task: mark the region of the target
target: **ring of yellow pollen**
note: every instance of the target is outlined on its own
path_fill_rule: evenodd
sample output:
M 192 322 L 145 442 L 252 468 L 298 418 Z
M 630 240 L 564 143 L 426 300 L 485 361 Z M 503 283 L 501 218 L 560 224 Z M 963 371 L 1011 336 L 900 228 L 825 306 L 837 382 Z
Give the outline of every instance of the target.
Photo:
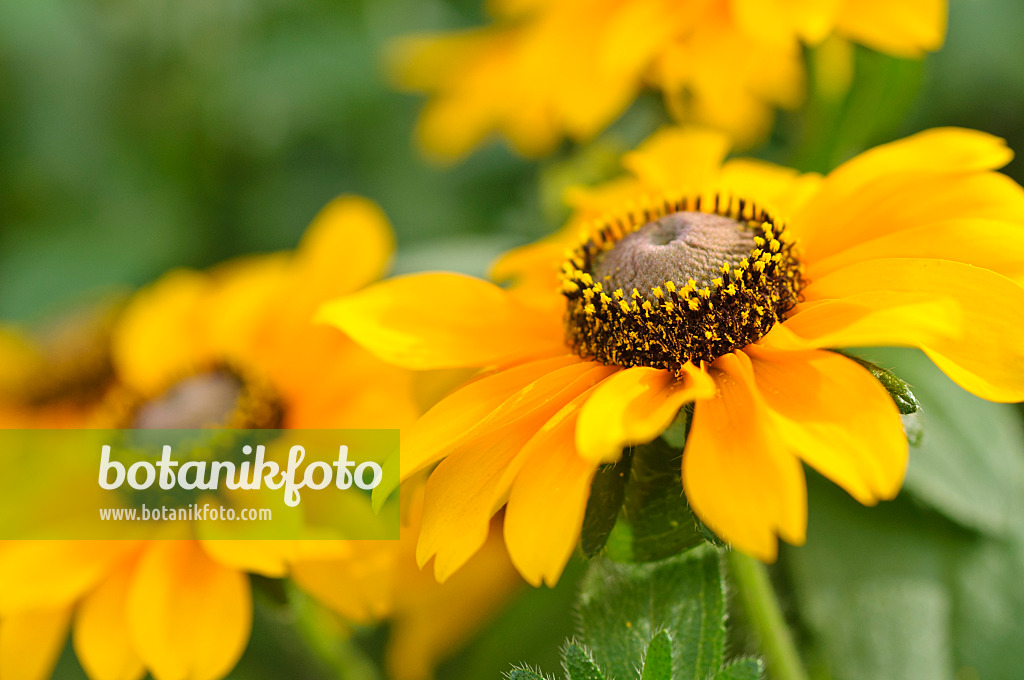
M 566 341 L 577 355 L 613 366 L 643 366 L 679 371 L 684 364 L 708 362 L 760 339 L 795 306 L 803 285 L 802 268 L 785 226 L 751 202 L 715 196 L 712 202 L 697 197 L 665 202 L 601 222 L 586 241 L 575 249 L 564 264 L 561 275 L 562 294 L 567 298 Z
M 121 415 L 116 419 L 125 427 L 135 429 L 190 429 L 215 428 L 240 429 L 279 429 L 284 421 L 284 405 L 278 394 L 268 382 L 250 373 L 225 365 L 217 365 L 206 369 L 193 372 L 173 382 L 162 393 L 150 398 L 135 397 L 127 399 L 120 409 Z

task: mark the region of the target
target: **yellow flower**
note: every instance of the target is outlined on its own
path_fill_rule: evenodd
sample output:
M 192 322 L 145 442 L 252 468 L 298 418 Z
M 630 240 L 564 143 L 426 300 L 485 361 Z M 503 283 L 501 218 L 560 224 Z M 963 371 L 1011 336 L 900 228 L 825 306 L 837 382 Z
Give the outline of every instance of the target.
M 624 159 L 631 176 L 575 195 L 575 228 L 499 262 L 500 277 L 519 276 L 520 284 L 508 289 L 462 275 L 435 273 L 395 278 L 324 306 L 319 315 L 389 362 L 412 368 L 484 366 L 484 373 L 434 406 L 403 435 L 402 478 L 439 463 L 428 480 L 418 560 L 434 557 L 436 574 L 443 581 L 484 544 L 492 516 L 504 506 L 504 539 L 515 567 L 532 584 L 556 582 L 577 541 L 593 475 L 600 464 L 618 459 L 622 448 L 654 440 L 670 425 L 683 405 L 694 401 L 690 432 L 682 458 L 681 480 L 691 507 L 721 538 L 766 561 L 776 557 L 778 535 L 794 545 L 804 541 L 807 514 L 803 461 L 867 504 L 896 496 L 904 476 L 908 453 L 899 413 L 888 393 L 861 365 L 828 348 L 898 345 L 920 347 L 958 384 L 983 398 L 1007 402 L 1024 400 L 1024 189 L 995 171 L 1013 156 L 1000 139 L 964 129 L 935 129 L 868 151 L 821 178 L 745 158 L 723 161 L 728 145 L 715 133 L 669 128 Z
M 358 290 L 385 272 L 394 239 L 383 213 L 367 200 L 346 196 L 329 204 L 316 218 L 296 252 L 258 256 L 222 265 L 208 272 L 175 271 L 132 297 L 113 331 L 112 360 L 118 387 L 88 425 L 109 427 L 190 428 L 225 426 L 256 428 L 395 428 L 417 416 L 412 373 L 382 362 L 334 329 L 311 324 L 312 313 L 326 298 Z M 158 680 L 216 680 L 231 671 L 248 642 L 252 615 L 249 573 L 281 578 L 305 549 L 326 550 L 329 542 L 251 541 L 0 541 L 0 676 L 6 680 L 44 678 L 49 674 L 71 626 L 76 654 L 87 674 L 95 680 L 133 680 L 148 672 Z M 376 575 L 357 549 L 331 544 L 348 557 L 334 562 L 343 572 L 362 572 L 364 582 L 400 569 L 401 541 L 380 541 L 372 548 L 388 557 L 392 571 Z M 404 642 L 398 651 L 426 664 L 445 650 L 429 638 Z M 478 620 L 463 606 L 461 635 Z M 399 605 L 390 603 L 372 613 L 378 618 Z M 457 591 L 448 590 L 445 597 L 457 602 Z
M 0 325 L 0 428 L 36 428 L 81 427 L 107 392 L 112 380 L 112 369 L 109 349 L 111 329 L 121 308 L 119 304 L 101 304 L 95 307 L 64 314 L 48 320 L 41 326 L 27 329 L 13 324 Z
M 441 160 L 453 160 L 465 155 L 495 132 L 505 136 L 518 152 L 531 157 L 548 153 L 566 136 L 579 141 L 590 139 L 625 111 L 645 85 L 661 90 L 673 116 L 727 130 L 741 145 L 757 141 L 768 131 L 774 107 L 795 108 L 801 101 L 804 89 L 803 45 L 818 45 L 831 36 L 903 57 L 918 57 L 942 45 L 946 24 L 946 0 L 553 0 L 545 3 L 494 0 L 488 4 L 495 18 L 492 26 L 446 34 L 408 37 L 397 44 L 393 57 L 395 82 L 402 88 L 431 94 L 417 126 L 417 138 L 426 151 Z

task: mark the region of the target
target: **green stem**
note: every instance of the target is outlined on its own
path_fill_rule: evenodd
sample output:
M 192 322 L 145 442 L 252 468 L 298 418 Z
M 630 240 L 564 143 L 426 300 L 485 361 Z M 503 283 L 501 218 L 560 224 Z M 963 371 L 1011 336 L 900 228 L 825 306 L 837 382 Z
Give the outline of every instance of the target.
M 756 633 L 772 680 L 808 680 L 808 675 L 804 669 L 765 567 L 762 563 L 737 551 L 728 551 L 728 557 L 731 574 L 746 614 Z

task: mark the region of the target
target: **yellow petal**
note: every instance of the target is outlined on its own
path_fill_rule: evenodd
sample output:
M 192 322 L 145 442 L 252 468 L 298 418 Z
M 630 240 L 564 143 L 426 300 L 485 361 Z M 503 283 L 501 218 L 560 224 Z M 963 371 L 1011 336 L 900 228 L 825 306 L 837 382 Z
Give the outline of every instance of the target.
M 433 554 L 435 575 L 439 581 L 444 581 L 459 568 L 485 543 L 490 519 L 504 502 L 523 462 L 529 458 L 534 436 L 542 436 L 549 423 L 566 405 L 613 373 L 617 368 L 586 362 L 572 365 L 544 376 L 508 399 L 488 417 L 479 434 L 469 439 L 432 472 L 427 483 L 420 540 L 417 549 L 417 562 L 423 565 Z
M 506 509 L 504 528 L 505 542 L 512 562 L 525 580 L 535 586 L 545 583 L 552 587 L 557 582 L 576 545 L 582 524 L 591 483 L 598 465 L 584 460 L 575 451 L 575 430 L 579 408 L 589 395 L 589 390 L 568 404 L 535 435 L 524 449 L 525 461 L 512 486 Z
M 291 564 L 291 575 L 297 585 L 350 621 L 367 624 L 387 616 L 393 607 L 396 568 L 400 554 L 398 545 L 391 541 L 347 541 L 344 546 L 348 554 L 338 559 L 301 559 Z
M 565 299 L 558 293 L 560 268 L 565 259 L 566 252 L 578 243 L 578 229 L 572 224 L 539 241 L 516 248 L 500 256 L 493 264 L 488 275 L 495 283 L 511 285 L 510 292 L 523 302 L 549 314 L 559 315 L 564 311 Z
M 225 676 L 234 666 L 245 648 L 251 628 L 252 606 L 248 579 L 244 574 L 210 560 L 196 541 L 153 541 L 138 562 L 128 595 L 128 621 L 136 650 L 156 680 L 217 680 Z
M 954 219 L 939 223 L 900 231 L 847 248 L 836 255 L 819 262 L 811 263 L 807 268 L 807 277 L 812 281 L 836 270 L 863 260 L 886 258 L 925 258 L 955 261 L 993 271 L 1024 284 L 1024 227 L 1018 224 L 982 219 Z
M 914 58 L 922 56 L 923 52 L 937 50 L 943 43 L 946 31 L 948 0 L 856 0 L 851 2 L 845 2 L 836 20 L 838 32 L 873 49 L 897 56 Z
M 844 250 L 874 239 L 912 229 L 922 230 L 954 220 L 988 220 L 1014 224 L 1019 228 L 1024 225 L 1024 189 L 1010 178 L 995 172 L 984 172 L 973 174 L 953 173 L 938 175 L 926 172 L 911 172 L 901 175 L 882 174 L 862 187 L 854 201 L 832 216 L 829 231 L 802 241 L 801 252 L 806 261 L 812 263 L 834 256 L 842 256 Z M 804 224 L 797 220 L 795 233 L 800 234 Z
M 722 163 L 731 146 L 730 138 L 723 133 L 697 128 L 665 127 L 653 134 L 636 149 L 623 157 L 623 165 L 651 190 L 668 192 L 693 191 L 707 186 L 717 174 Z
M 0 543 L 0 615 L 21 610 L 52 608 L 72 602 L 94 585 L 119 561 L 136 549 L 137 544 L 130 541 L 8 541 Z
M 874 223 L 851 215 L 852 211 L 870 209 L 883 197 L 891 200 L 892 209 L 900 209 L 900 204 L 908 204 L 910 209 L 924 209 L 932 198 L 941 198 L 941 194 L 928 193 L 926 201 L 922 195 L 907 197 L 892 190 L 894 182 L 914 181 L 922 183 L 953 175 L 960 177 L 1001 167 L 1010 161 L 1013 155 L 1003 140 L 985 133 L 957 128 L 936 128 L 919 133 L 898 141 L 876 147 L 846 162 L 827 175 L 815 196 L 797 213 L 791 216 L 790 223 L 802 239 L 804 255 L 812 261 L 835 251 L 834 239 L 847 242 L 855 241 L 863 228 L 870 227 Z
M 840 3 L 839 0 L 731 0 L 730 5 L 738 27 L 753 38 L 774 41 L 792 41 L 799 38 L 810 44 L 819 42 L 832 31 Z
M 714 383 L 707 374 L 691 364 L 686 364 L 683 377 L 677 378 L 669 371 L 644 367 L 634 367 L 622 370 L 601 384 L 581 408 L 575 436 L 578 454 L 586 460 L 598 463 L 610 462 L 618 459 L 624 447 L 649 442 L 658 437 L 672 422 L 682 405 L 695 400 L 713 397 L 715 393 Z
M 73 639 L 76 656 L 92 680 L 136 680 L 146 674 L 141 660 L 134 650 L 127 621 L 127 600 L 133 562 L 125 561 L 81 602 L 75 616 Z
M 682 480 L 687 499 L 694 511 L 716 534 L 739 549 L 765 561 L 773 561 L 777 553 L 777 534 L 792 544 L 801 544 L 805 539 L 807 506 L 804 476 L 799 461 L 785 450 L 784 442 L 773 428 L 773 419 L 755 384 L 750 360 L 743 353 L 737 352 L 717 359 L 710 372 L 720 390 L 717 397 L 697 403 L 682 461 Z
M 735 196 L 744 197 L 756 197 L 758 204 L 781 215 L 792 215 L 816 192 L 821 180 L 821 176 L 814 173 L 802 174 L 794 170 L 763 161 L 744 158 L 728 160 L 722 167 L 718 185 L 725 191 Z
M 70 607 L 35 610 L 4 616 L 0 621 L 0 676 L 5 680 L 47 680 L 53 671 L 65 642 L 71 615 Z
M 394 235 L 387 217 L 378 205 L 362 197 L 348 195 L 335 198 L 321 210 L 307 229 L 295 254 L 293 265 L 297 271 L 295 282 L 296 295 L 313 295 L 322 300 L 359 289 L 377 280 L 386 273 L 395 245 Z
M 405 479 L 437 461 L 473 434 L 490 414 L 520 391 L 547 375 L 566 369 L 573 374 L 587 369 L 578 358 L 572 355 L 562 356 L 530 362 L 482 377 L 457 390 L 434 406 L 404 433 L 402 447 L 401 478 Z
M 172 380 L 196 368 L 211 357 L 211 352 L 202 329 L 206 326 L 201 314 L 202 302 L 210 292 L 210 280 L 207 275 L 192 271 L 178 270 L 164 275 L 159 281 L 135 294 L 125 309 L 112 335 L 112 356 L 119 378 L 137 390 L 152 393 L 160 391 Z M 191 329 L 188 333 L 181 332 L 184 328 Z
M 201 540 L 203 550 L 218 563 L 239 570 L 274 578 L 281 578 L 287 574 L 287 559 L 291 555 L 293 542 L 281 540 L 253 540 L 236 539 L 232 540 Z
M 560 318 L 539 313 L 522 304 L 507 292 L 490 283 L 467 276 L 445 273 L 429 273 L 392 279 L 324 305 L 318 315 L 319 320 L 339 328 L 383 360 L 414 369 L 431 369 L 486 365 L 557 352 L 564 348 Z
M 863 504 L 874 505 L 878 500 L 895 498 L 904 479 L 908 457 L 908 447 L 898 410 L 884 387 L 859 364 L 838 354 L 820 351 L 800 352 L 780 352 L 755 346 L 744 350 L 751 356 L 757 386 L 773 416 L 775 429 L 788 448 Z
M 985 399 L 1003 402 L 1024 401 L 1024 324 L 1024 287 L 994 272 L 956 262 L 920 259 L 880 259 L 849 265 L 812 282 L 802 291 L 810 304 L 785 321 L 783 327 L 812 347 L 909 346 L 922 348 L 948 376 L 965 389 Z

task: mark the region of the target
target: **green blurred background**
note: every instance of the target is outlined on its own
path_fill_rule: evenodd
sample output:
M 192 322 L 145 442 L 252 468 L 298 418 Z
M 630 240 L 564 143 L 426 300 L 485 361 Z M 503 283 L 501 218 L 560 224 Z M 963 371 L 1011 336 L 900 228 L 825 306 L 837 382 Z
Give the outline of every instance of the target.
M 293 247 L 316 212 L 338 193 L 358 193 L 381 203 L 398 233 L 397 271 L 445 268 L 480 274 L 498 252 L 550 232 L 564 216 L 559 190 L 571 182 L 599 180 L 615 172 L 618 155 L 665 121 L 657 96 L 644 96 L 612 129 L 587 147 L 567 147 L 541 164 L 522 161 L 496 143 L 455 168 L 433 168 L 420 158 L 410 140 L 421 99 L 388 90 L 380 56 L 389 39 L 403 33 L 473 25 L 483 21 L 478 0 L 352 0 L 348 2 L 263 0 L 0 0 L 0 319 L 35 320 L 107 291 L 133 289 L 175 266 L 202 267 L 235 255 Z M 876 354 L 915 384 L 926 407 L 926 440 L 913 456 L 906 494 L 881 509 L 864 509 L 812 476 L 809 546 L 785 551 L 775 576 L 818 679 L 1013 680 L 1024 676 L 1019 657 L 1024 640 L 1024 434 L 1017 409 L 980 402 L 951 385 L 914 354 Z M 947 47 L 923 62 L 902 61 L 859 49 L 853 87 L 839 102 L 812 91 L 804 111 L 781 114 L 771 139 L 753 155 L 823 172 L 865 147 L 935 125 L 962 125 L 995 133 L 1024 153 L 1024 3 L 1019 0 L 952 0 Z M 571 605 L 582 566 L 575 562 L 555 592 L 531 590 L 441 673 L 443 678 L 498 678 L 514 661 L 558 668 L 558 645 L 572 630 Z M 262 599 L 250 649 L 232 678 L 331 676 L 295 635 L 289 611 Z M 361 659 L 379 656 L 384 631 L 367 631 L 351 653 Z M 733 651 L 756 652 L 736 612 Z M 68 649 L 57 676 L 82 678 Z M 1006 172 L 1024 181 L 1024 160 L 1017 158 Z
M 473 0 L 364 0 L 287 2 L 283 0 L 0 0 L 0 318 L 34 318 L 98 289 L 138 286 L 174 266 L 203 266 L 237 254 L 292 247 L 315 212 L 339 192 L 361 193 L 381 203 L 398 231 L 400 271 L 443 266 L 479 273 L 495 253 L 548 231 L 558 222 L 557 190 L 565 181 L 593 179 L 614 169 L 614 152 L 639 140 L 662 116 L 656 97 L 643 98 L 593 149 L 566 149 L 543 168 L 517 160 L 500 145 L 492 145 L 454 169 L 434 169 L 421 160 L 409 141 L 420 98 L 390 92 L 383 76 L 381 52 L 389 39 L 403 33 L 480 23 L 480 3 Z M 932 125 L 966 125 L 1003 135 L 1024 150 L 1024 4 L 1017 0 L 954 0 L 947 47 L 923 63 L 905 62 L 860 51 L 854 89 L 839 108 L 811 99 L 806 113 L 784 115 L 762 156 L 821 171 L 864 146 Z M 1024 164 L 1017 159 L 1009 172 L 1021 180 Z

